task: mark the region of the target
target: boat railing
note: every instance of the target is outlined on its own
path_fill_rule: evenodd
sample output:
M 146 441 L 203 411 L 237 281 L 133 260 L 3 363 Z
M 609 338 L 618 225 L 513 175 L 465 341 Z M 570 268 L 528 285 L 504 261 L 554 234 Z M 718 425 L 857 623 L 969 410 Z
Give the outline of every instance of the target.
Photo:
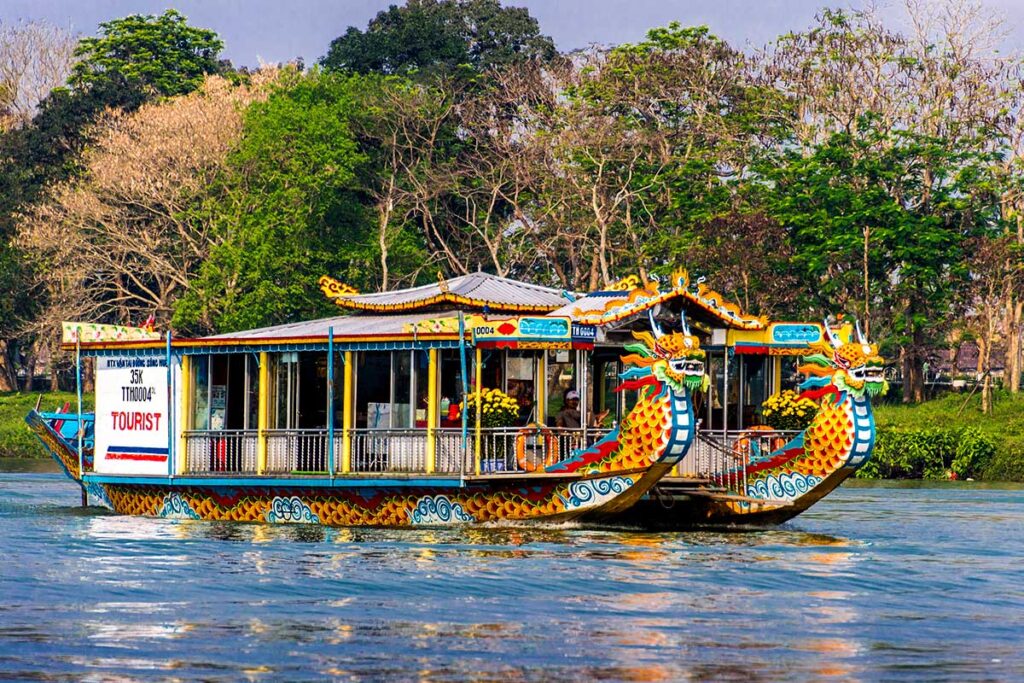
M 677 467 L 678 476 L 708 479 L 731 491 L 745 496 L 748 470 L 752 462 L 756 462 L 782 447 L 797 435 L 799 431 L 773 430 L 698 430 L 693 445 Z
M 434 460 L 431 472 L 470 475 L 477 472 L 476 457 L 480 458 L 479 473 L 484 474 L 533 472 L 574 456 L 576 452 L 592 445 L 611 430 L 594 428 L 582 429 L 549 428 L 532 425 L 523 427 L 484 428 L 480 430 L 479 455 L 475 445 L 476 429 L 467 430 L 465 442 L 460 428 L 351 429 L 347 434 L 341 430 L 334 432 L 333 463 L 336 474 L 344 472 L 344 452 L 346 435 L 349 441 L 348 473 L 428 473 L 428 439 L 434 434 Z M 185 432 L 185 473 L 228 473 L 253 474 L 258 473 L 259 432 L 255 430 L 194 430 Z M 330 473 L 331 463 L 328 430 L 322 429 L 265 429 L 266 459 L 263 475 Z
M 257 473 L 258 433 L 254 430 L 192 430 L 184 432 L 185 448 L 184 472 L 189 473 Z
M 426 472 L 427 430 L 422 428 L 409 429 L 355 429 L 351 431 L 351 471 L 360 473 L 379 472 Z
M 601 428 L 578 429 L 543 427 L 531 425 L 523 427 L 493 428 L 482 428 L 480 444 L 480 473 L 485 474 L 542 471 L 549 466 L 572 457 L 575 453 L 592 445 L 611 430 Z
M 265 472 L 269 474 L 312 473 L 327 473 L 329 468 L 328 449 L 328 431 L 321 429 L 277 429 L 265 431 L 267 455 Z

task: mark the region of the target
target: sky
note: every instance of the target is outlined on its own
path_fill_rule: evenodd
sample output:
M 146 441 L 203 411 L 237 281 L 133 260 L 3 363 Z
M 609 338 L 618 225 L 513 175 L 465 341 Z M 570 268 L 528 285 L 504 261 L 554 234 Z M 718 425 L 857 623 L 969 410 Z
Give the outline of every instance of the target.
M 224 56 L 240 67 L 287 61 L 300 57 L 309 65 L 325 54 L 328 44 L 349 26 L 364 28 L 375 14 L 396 1 L 378 0 L 0 0 L 0 23 L 22 20 L 45 20 L 81 34 L 92 35 L 100 22 L 130 14 L 159 14 L 172 6 L 188 17 L 190 24 L 215 30 L 225 42 Z M 552 37 L 562 52 L 595 44 L 609 45 L 641 40 L 647 29 L 675 20 L 685 25 L 708 24 L 712 31 L 738 47 L 759 46 L 784 32 L 806 28 L 822 5 L 846 7 L 863 6 L 863 0 L 502 0 L 504 5 L 525 6 L 539 22 L 542 32 Z M 981 0 L 986 6 L 1007 19 L 1007 36 L 1002 42 L 1005 51 L 1024 51 L 1024 0 Z M 900 0 L 875 2 L 897 23 L 903 15 Z

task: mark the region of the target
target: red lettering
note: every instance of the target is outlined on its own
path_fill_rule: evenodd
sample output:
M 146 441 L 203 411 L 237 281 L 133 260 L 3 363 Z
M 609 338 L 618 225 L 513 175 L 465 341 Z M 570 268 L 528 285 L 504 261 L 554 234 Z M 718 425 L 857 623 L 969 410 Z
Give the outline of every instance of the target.
M 162 413 L 137 412 L 111 411 L 112 425 L 112 429 L 121 431 L 159 431 Z

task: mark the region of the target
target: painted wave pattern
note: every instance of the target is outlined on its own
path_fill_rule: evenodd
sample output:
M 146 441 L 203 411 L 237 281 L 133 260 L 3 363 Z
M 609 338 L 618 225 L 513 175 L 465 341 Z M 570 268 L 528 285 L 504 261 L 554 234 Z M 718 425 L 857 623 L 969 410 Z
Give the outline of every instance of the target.
M 419 499 L 411 514 L 412 523 L 418 525 L 468 523 L 476 520 L 464 509 L 460 503 L 453 503 L 447 496 L 441 495 L 431 496 L 427 495 Z
M 796 472 L 786 472 L 779 475 L 771 475 L 748 486 L 747 496 L 754 498 L 783 501 L 791 501 L 807 492 L 822 481 L 822 478 L 815 475 L 806 475 Z
M 633 485 L 634 480 L 625 476 L 616 476 L 600 479 L 573 482 L 568 489 L 568 498 L 559 496 L 567 509 L 578 509 L 584 506 L 602 503 L 607 499 L 617 495 L 623 493 Z
M 200 520 L 200 515 L 192 509 L 190 503 L 177 492 L 173 492 L 167 494 L 164 498 L 162 507 L 159 513 L 160 517 L 172 519 L 185 519 Z
M 297 496 L 291 497 L 275 497 L 271 502 L 271 506 L 266 515 L 266 521 L 274 523 L 320 524 L 319 516 L 313 513 L 312 509 Z

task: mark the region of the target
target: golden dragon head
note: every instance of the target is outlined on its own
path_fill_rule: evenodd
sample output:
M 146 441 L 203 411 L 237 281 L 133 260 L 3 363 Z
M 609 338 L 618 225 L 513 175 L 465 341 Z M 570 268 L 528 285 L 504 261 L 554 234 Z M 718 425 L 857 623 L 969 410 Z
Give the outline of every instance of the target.
M 859 326 L 859 322 L 855 322 L 856 339 L 846 343 L 831 329 L 826 319 L 824 326 L 827 340 L 811 345 L 813 355 L 805 359 L 807 363 L 798 369 L 809 375 L 820 378 L 830 378 L 832 384 L 842 391 L 846 391 L 857 397 L 885 394 L 889 386 L 884 377 L 884 360 L 878 353 L 877 345 L 868 343 Z
M 626 344 L 626 349 L 635 352 L 622 358 L 623 362 L 647 370 L 653 376 L 670 387 L 674 392 L 682 394 L 685 389 L 695 390 L 705 388 L 709 382 L 704 366 L 705 352 L 700 348 L 699 339 L 691 334 L 685 318 L 685 314 L 681 314 L 682 331 L 678 333 L 665 333 L 654 317 L 653 312 L 648 310 L 652 332 L 633 332 L 633 336 L 643 344 Z

